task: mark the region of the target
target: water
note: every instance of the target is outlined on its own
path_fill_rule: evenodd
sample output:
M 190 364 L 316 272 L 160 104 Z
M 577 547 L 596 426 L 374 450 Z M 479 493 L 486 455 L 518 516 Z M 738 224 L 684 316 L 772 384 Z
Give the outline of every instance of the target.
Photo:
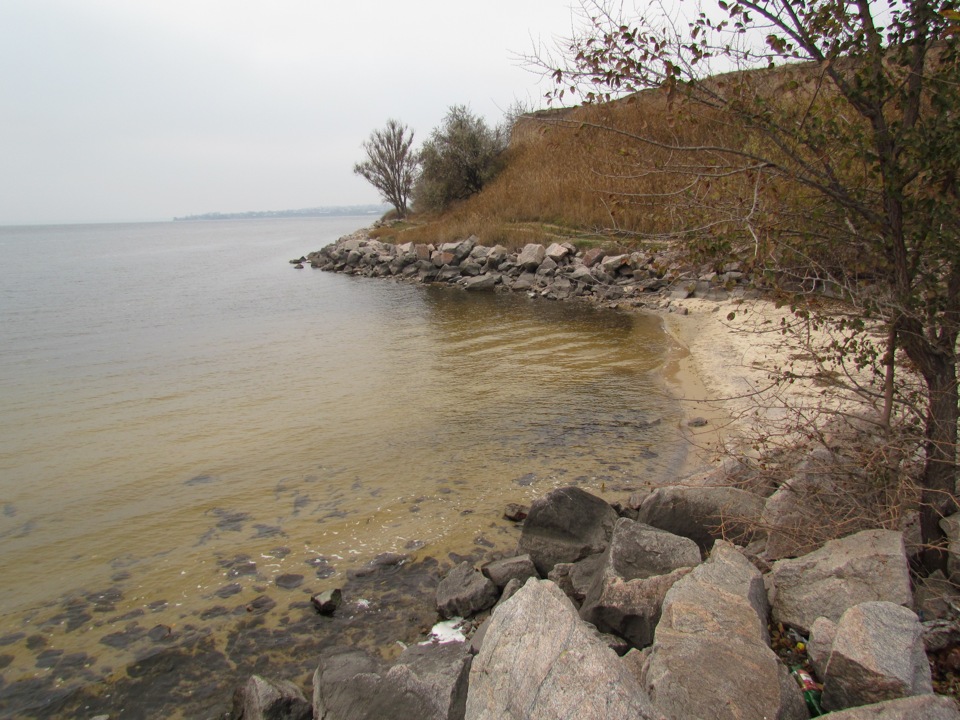
M 660 375 L 673 347 L 656 318 L 498 294 L 479 294 L 293 269 L 288 262 L 368 222 L 367 217 L 292 220 L 0 228 L 0 539 L 0 669 L 0 714 L 16 716 L 80 686 L 126 678 L 122 669 L 157 652 L 154 634 L 223 644 L 248 603 L 265 596 L 279 605 L 261 621 L 277 629 L 311 593 L 345 583 L 346 573 L 384 552 L 404 553 L 409 564 L 449 563 L 448 554 L 511 549 L 518 531 L 501 518 L 502 507 L 571 483 L 617 500 L 639 484 L 673 477 L 685 456 L 677 408 Z M 304 577 L 294 589 L 277 588 L 276 578 L 291 575 Z M 117 715 L 152 717 L 157 705 Z M 238 663 L 229 653 L 224 666 L 236 671 Z

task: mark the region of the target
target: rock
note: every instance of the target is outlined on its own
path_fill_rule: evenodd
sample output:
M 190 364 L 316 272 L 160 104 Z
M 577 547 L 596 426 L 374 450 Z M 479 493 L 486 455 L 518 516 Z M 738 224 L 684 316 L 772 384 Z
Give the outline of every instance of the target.
M 529 290 L 535 287 L 536 283 L 536 275 L 529 272 L 524 272 L 512 283 L 511 288 L 513 291 L 518 292 Z
M 254 674 L 240 687 L 234 692 L 231 720 L 309 720 L 312 716 L 311 705 L 298 687 L 289 681 L 274 682 Z
M 693 540 L 626 518 L 619 518 L 615 524 L 608 547 L 604 555 L 605 571 L 627 580 L 646 578 L 666 574 L 680 568 L 697 566 L 702 560 L 699 548 Z
M 466 707 L 466 720 L 554 720 L 558 718 L 603 718 L 607 720 L 646 720 L 660 717 L 634 677 L 613 651 L 606 647 L 580 619 L 570 602 L 553 582 L 530 579 L 519 592 L 494 612 L 479 652 L 472 664 Z
M 485 264 L 488 270 L 495 270 L 499 268 L 502 263 L 506 260 L 509 254 L 507 249 L 501 245 L 495 245 L 494 247 L 490 248 L 485 257 Z
M 592 286 L 597 284 L 597 280 L 588 268 L 582 265 L 575 265 L 568 276 L 571 281 L 579 283 L 586 286 Z
M 493 606 L 496 602 L 499 594 L 496 585 L 477 570 L 470 563 L 465 561 L 454 567 L 440 583 L 437 590 L 437 606 L 439 614 L 444 618 L 467 617 Z
M 552 491 L 534 501 L 524 525 L 519 544 L 519 554 L 528 553 L 541 576 L 546 576 L 557 562 L 574 562 L 592 554 L 603 552 L 606 548 L 618 517 L 615 510 L 603 500 L 575 487 L 567 487 Z
M 412 646 L 406 649 L 394 665 L 384 672 L 379 663 L 360 649 L 336 649 L 322 653 L 319 665 L 314 675 L 313 711 L 315 720 L 392 720 L 396 718 L 414 718 L 426 720 L 459 720 L 463 718 L 471 657 L 464 643 L 453 642 L 437 645 Z
M 494 290 L 499 279 L 499 276 L 493 273 L 486 273 L 488 274 L 478 275 L 471 277 L 465 278 L 461 283 L 465 290 L 471 291 Z
M 746 491 L 730 487 L 701 487 L 670 486 L 658 488 L 645 499 L 639 510 L 638 520 L 666 531 L 692 539 L 703 548 L 708 548 L 713 541 L 721 537 L 743 545 L 750 542 L 756 534 L 764 504 L 763 498 Z
M 522 583 L 531 577 L 538 577 L 536 569 L 529 555 L 521 555 L 515 557 L 498 560 L 487 563 L 481 567 L 481 572 L 495 584 L 500 589 L 504 588 L 511 579 L 517 579 Z
M 600 248 L 589 248 L 584 254 L 582 261 L 583 266 L 590 268 L 598 263 L 606 257 L 606 251 Z
M 807 644 L 807 654 L 818 677 L 823 678 L 825 675 L 827 664 L 836 634 L 837 624 L 825 617 L 819 617 L 814 622 L 811 628 Z
M 514 594 L 522 588 L 524 582 L 517 578 L 511 578 L 503 588 L 501 594 L 498 605 L 503 603 L 510 599 Z
M 528 271 L 534 270 L 539 267 L 544 260 L 546 256 L 545 248 L 539 244 L 527 244 L 518 255 L 517 260 L 517 265 Z
M 602 631 L 613 633 L 625 639 L 636 648 L 643 648 L 651 644 L 657 624 L 660 618 L 662 605 L 667 592 L 676 582 L 690 572 L 689 567 L 664 574 L 651 577 L 629 580 L 603 572 L 585 596 L 580 612 L 581 617 Z
M 915 695 L 932 694 L 931 672 L 922 641 L 922 629 L 918 618 L 911 610 L 891 602 L 864 602 L 848 609 L 839 620 L 825 672 L 822 703 L 825 710 L 837 710 Z
M 944 576 L 942 571 L 938 570 L 924 578 L 916 579 L 914 591 L 914 608 L 922 620 L 947 619 L 955 617 L 957 613 L 953 608 L 960 608 L 960 590 Z
M 557 243 L 552 243 L 545 249 L 545 256 L 559 265 L 571 252 L 567 246 Z
M 470 256 L 471 252 L 476 244 L 476 240 L 472 237 L 467 239 L 451 243 L 444 243 L 438 248 L 439 252 L 451 255 L 453 260 L 448 264 L 459 264 L 465 259 Z
M 556 583 L 578 608 L 584 602 L 586 595 L 594 584 L 596 578 L 603 569 L 605 563 L 604 554 L 598 553 L 587 557 L 574 563 L 557 563 L 548 575 L 548 579 Z
M 523 521 L 527 516 L 530 509 L 526 506 L 515 503 L 510 503 L 505 507 L 504 514 L 504 518 L 514 522 L 518 522 Z
M 776 561 L 766 579 L 773 620 L 792 626 L 806 635 L 817 618 L 822 616 L 837 622 L 847 609 L 862 602 L 883 600 L 906 606 L 912 603 L 908 566 L 901 533 L 887 530 L 868 530 L 837 540 L 830 541 L 818 550 L 798 558 Z
M 280 575 L 275 578 L 275 584 L 282 589 L 294 589 L 300 586 L 304 580 L 304 576 L 302 574 L 290 573 Z
M 595 625 L 602 631 L 615 633 L 628 640 L 636 647 L 641 648 L 651 644 L 665 594 L 673 584 L 701 561 L 700 549 L 693 541 L 622 517 L 616 523 L 608 549 L 602 556 L 603 567 L 585 596 L 580 613 L 583 619 Z
M 670 719 L 702 718 L 739 720 L 769 718 L 805 720 L 808 716 L 799 688 L 766 642 L 766 615 L 758 615 L 756 604 L 762 604 L 761 575 L 738 550 L 728 543 L 718 540 L 709 559 L 673 585 L 667 593 L 645 672 L 645 685 L 653 701 Z
M 939 525 L 946 535 L 948 543 L 948 555 L 947 576 L 952 582 L 960 584 L 960 513 L 957 513 L 940 520 Z
M 960 713 L 954 700 L 948 697 L 932 695 L 922 695 L 874 704 L 831 713 L 829 715 L 830 720 L 960 720 Z
M 707 419 L 699 416 L 689 420 L 687 423 L 687 426 L 693 428 L 701 428 L 706 426 L 709 424 Z
M 329 616 L 333 615 L 342 602 L 342 591 L 339 589 L 331 589 L 315 595 L 311 597 L 311 602 L 319 614 Z

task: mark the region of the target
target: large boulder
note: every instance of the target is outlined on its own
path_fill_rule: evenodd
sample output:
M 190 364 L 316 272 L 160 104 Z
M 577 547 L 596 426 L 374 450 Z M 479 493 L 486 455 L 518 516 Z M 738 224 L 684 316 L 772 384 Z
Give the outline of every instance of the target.
M 605 632 L 612 632 L 624 638 L 637 647 L 644 647 L 652 642 L 654 629 L 659 618 L 663 599 L 670 587 L 701 561 L 700 550 L 694 541 L 622 517 L 616 523 L 609 546 L 603 557 L 603 567 L 585 597 L 581 611 L 581 617 Z
M 699 548 L 695 542 L 687 538 L 626 518 L 619 518 L 615 524 L 604 560 L 607 572 L 627 580 L 647 578 L 668 573 L 680 568 L 698 566 L 702 559 Z
M 644 675 L 645 685 L 654 703 L 671 719 L 708 718 L 719 720 L 745 720 L 756 719 L 805 720 L 808 716 L 799 688 L 767 643 L 766 616 L 758 614 L 756 605 L 762 601 L 760 573 L 733 545 L 719 540 L 708 561 L 674 584 L 667 594 Z
M 630 580 L 604 572 L 597 580 L 585 597 L 580 612 L 581 618 L 597 627 L 600 631 L 612 633 L 623 638 L 636 648 L 644 648 L 652 643 L 666 594 L 675 583 L 690 572 L 690 568 L 682 568 L 663 575 Z
M 553 582 L 531 579 L 508 601 L 496 609 L 487 628 L 482 646 L 472 665 L 466 708 L 467 720 L 554 720 L 558 718 L 603 718 L 607 720 L 650 720 L 661 717 L 651 704 L 636 679 L 619 659 L 578 616 L 568 599 Z
M 922 628 L 918 618 L 911 610 L 889 602 L 865 602 L 850 608 L 840 618 L 825 671 L 822 702 L 825 710 L 835 710 L 875 703 L 898 698 L 932 693 L 931 673 L 922 638 Z
M 806 635 L 817 618 L 822 616 L 837 622 L 847 609 L 862 602 L 885 601 L 910 607 L 912 600 L 908 566 L 901 533 L 887 530 L 868 530 L 827 543 L 818 550 L 798 558 L 776 561 L 766 579 L 773 620 L 796 628 Z
M 496 585 L 468 562 L 464 561 L 453 568 L 439 584 L 437 591 L 437 608 L 440 615 L 445 618 L 460 617 L 468 617 L 491 607 L 496 603 L 499 593 Z
M 289 681 L 270 681 L 258 675 L 254 675 L 234 692 L 231 720 L 310 720 L 312 713 L 311 705 L 298 687 Z
M 313 711 L 315 720 L 392 720 L 396 718 L 416 718 L 424 720 L 463 720 L 471 656 L 465 644 L 455 642 L 438 645 L 418 645 L 407 648 L 392 667 L 386 668 L 364 651 L 357 649 L 334 649 L 323 652 L 314 679 Z
M 829 720 L 960 720 L 960 713 L 954 700 L 948 697 L 932 695 L 921 695 L 873 704 L 830 713 Z
M 606 549 L 618 516 L 615 510 L 605 501 L 576 487 L 567 487 L 552 491 L 533 502 L 523 528 L 519 544 L 519 554 L 529 554 L 541 576 L 545 577 L 557 562 L 575 562 L 589 555 L 602 552 Z
M 724 538 L 744 545 L 756 535 L 764 505 L 764 499 L 750 492 L 731 487 L 702 487 L 668 486 L 656 489 L 643 502 L 639 510 L 638 521 L 691 539 L 707 549 L 715 539 Z

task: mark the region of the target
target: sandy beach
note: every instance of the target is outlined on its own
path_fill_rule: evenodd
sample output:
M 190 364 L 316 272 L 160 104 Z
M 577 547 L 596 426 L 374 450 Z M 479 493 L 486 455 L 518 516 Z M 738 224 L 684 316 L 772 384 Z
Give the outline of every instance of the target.
M 807 421 L 822 424 L 831 414 L 830 410 L 863 408 L 863 400 L 854 397 L 848 383 L 823 383 L 825 369 L 817 367 L 798 333 L 781 333 L 782 324 L 796 320 L 790 310 L 763 299 L 717 301 L 691 298 L 673 302 L 661 314 L 665 328 L 681 348 L 664 373 L 683 404 L 688 419 L 705 418 L 707 425 L 683 428 L 695 446 L 685 470 L 692 472 L 732 452 L 751 454 L 749 439 L 761 428 L 769 434 L 782 432 L 802 414 Z M 800 376 L 792 383 L 775 383 L 774 375 L 785 368 Z M 813 344 L 827 343 L 829 339 L 825 329 L 812 334 Z M 859 373 L 858 381 L 868 383 L 872 380 L 867 373 Z

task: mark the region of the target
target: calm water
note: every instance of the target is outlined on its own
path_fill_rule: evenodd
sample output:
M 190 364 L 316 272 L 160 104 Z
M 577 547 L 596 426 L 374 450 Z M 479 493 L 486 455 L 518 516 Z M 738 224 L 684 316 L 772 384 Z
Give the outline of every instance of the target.
M 673 347 L 655 318 L 496 294 L 482 295 L 294 269 L 287 262 L 369 222 L 365 217 L 303 220 L 0 228 L 0 598 L 0 714 L 15 715 L 10 689 L 29 680 L 42 690 L 107 677 L 146 652 L 149 640 L 133 630 L 193 624 L 216 601 L 232 607 L 265 594 L 281 604 L 342 583 L 345 572 L 384 552 L 406 552 L 412 561 L 480 548 L 510 548 L 517 532 L 499 518 L 503 506 L 572 482 L 616 500 L 634 485 L 671 476 L 684 458 L 677 408 L 659 374 Z M 305 577 L 292 591 L 276 587 L 276 577 L 293 574 Z M 232 620 L 207 613 L 206 625 L 225 628 Z M 127 628 L 131 643 L 109 640 Z M 236 583 L 228 602 L 222 588 Z

